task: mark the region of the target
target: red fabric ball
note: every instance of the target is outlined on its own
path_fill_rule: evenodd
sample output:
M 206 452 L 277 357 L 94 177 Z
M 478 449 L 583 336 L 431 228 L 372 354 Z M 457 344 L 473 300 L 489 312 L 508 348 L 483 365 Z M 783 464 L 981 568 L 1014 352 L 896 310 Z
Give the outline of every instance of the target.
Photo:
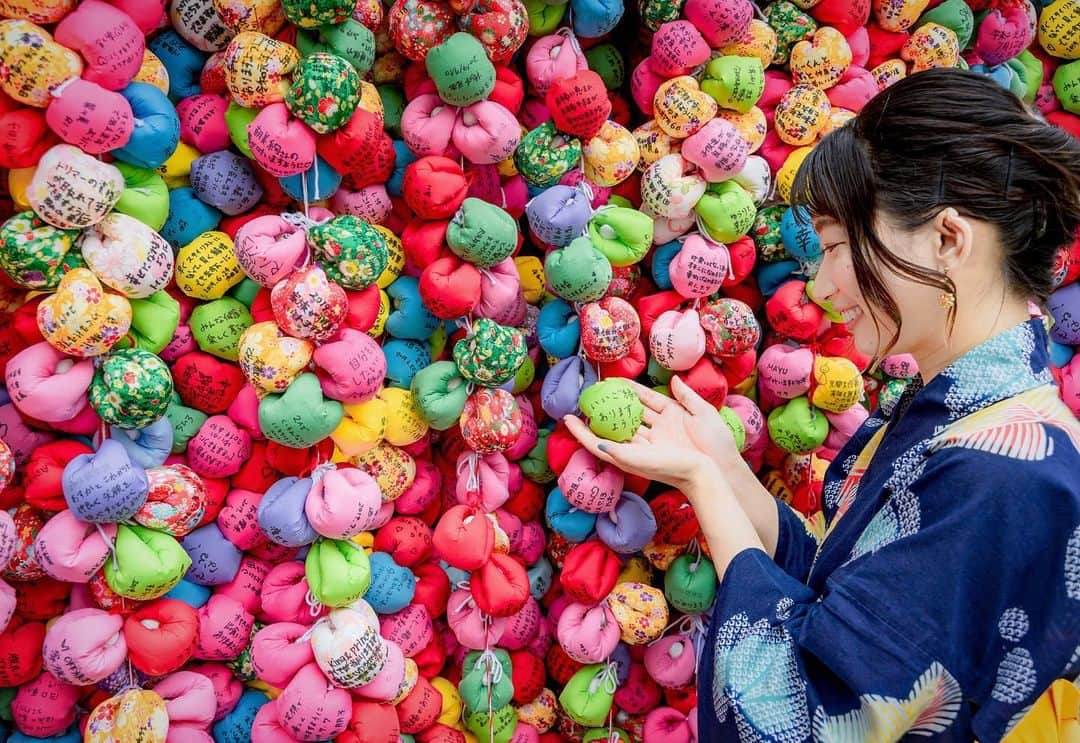
M 460 165 L 449 158 L 438 156 L 426 156 L 411 163 L 406 167 L 402 185 L 403 196 L 410 209 L 421 219 L 447 219 L 453 216 L 464 200 L 468 190 L 468 184 Z
M 19 686 L 29 682 L 42 671 L 42 650 L 46 629 L 43 622 L 27 622 L 15 615 L 0 637 L 0 685 L 7 687 Z
M 172 371 L 174 386 L 184 404 L 211 415 L 225 412 L 229 406 L 239 393 L 245 382 L 243 374 L 238 365 L 224 361 L 204 352 L 196 351 L 183 356 L 175 362 Z
M 165 675 L 179 669 L 194 655 L 198 632 L 198 617 L 195 609 L 182 601 L 163 598 L 139 608 L 125 619 L 123 630 L 131 662 L 139 670 L 151 676 Z
M 556 80 L 548 88 L 545 101 L 547 107 L 551 112 L 555 125 L 559 130 L 586 141 L 597 135 L 612 111 L 612 105 L 602 78 L 595 71 L 589 70 L 578 71 L 573 77 Z
M 589 540 L 571 548 L 564 561 L 560 579 L 562 587 L 566 594 L 576 602 L 592 606 L 598 604 L 606 598 L 615 587 L 622 567 L 619 558 L 614 551 L 598 540 Z
M 65 466 L 77 456 L 84 454 L 92 454 L 94 449 L 78 441 L 69 439 L 49 442 L 40 446 L 32 452 L 23 472 L 24 497 L 28 504 L 45 511 L 61 511 L 67 509 L 67 503 L 64 497 L 62 487 L 62 476 Z
M 482 276 L 475 266 L 452 255 L 435 260 L 423 270 L 419 282 L 419 292 L 422 300 L 432 314 L 441 319 L 454 319 L 471 313 L 479 302 Z

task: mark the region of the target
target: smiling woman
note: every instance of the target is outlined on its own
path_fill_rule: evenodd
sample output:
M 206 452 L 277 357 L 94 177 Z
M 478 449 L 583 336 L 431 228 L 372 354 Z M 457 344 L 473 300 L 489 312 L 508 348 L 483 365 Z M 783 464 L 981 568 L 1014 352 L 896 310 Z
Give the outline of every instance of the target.
M 1049 369 L 1047 328 L 1036 307 L 1051 292 L 1054 257 L 1080 227 L 1080 144 L 1030 115 L 1019 100 L 985 76 L 939 68 L 904 79 L 870 102 L 853 121 L 818 142 L 801 167 L 791 197 L 819 234 L 824 253 L 814 284 L 814 297 L 842 315 L 861 352 L 874 357 L 911 353 L 921 370 L 900 398 L 871 415 L 836 457 L 823 482 L 824 511 L 810 522 L 770 496 L 744 464 L 720 414 L 677 377 L 670 384 L 674 400 L 638 385 L 634 388 L 645 407 L 642 426 L 627 443 L 602 442 L 574 417 L 566 425 L 600 460 L 681 489 L 694 506 L 720 581 L 699 674 L 699 741 L 895 741 L 909 735 L 952 741 L 999 740 L 1016 728 L 1046 688 L 1080 670 L 1080 424 L 1060 400 Z M 1063 696 L 1056 684 L 1040 714 Z M 1025 731 L 1023 740 L 1058 740 Z

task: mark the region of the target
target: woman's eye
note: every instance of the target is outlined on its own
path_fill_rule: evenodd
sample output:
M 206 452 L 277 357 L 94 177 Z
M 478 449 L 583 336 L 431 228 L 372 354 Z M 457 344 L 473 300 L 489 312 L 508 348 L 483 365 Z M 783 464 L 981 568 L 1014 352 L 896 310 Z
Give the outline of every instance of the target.
M 840 242 L 828 244 L 822 246 L 823 253 L 829 253 L 838 247 L 845 243 Z

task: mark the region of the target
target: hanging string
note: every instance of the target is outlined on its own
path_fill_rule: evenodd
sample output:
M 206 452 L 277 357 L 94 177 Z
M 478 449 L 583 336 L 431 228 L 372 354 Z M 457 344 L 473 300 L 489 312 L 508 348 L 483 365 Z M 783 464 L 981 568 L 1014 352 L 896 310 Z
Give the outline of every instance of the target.
M 616 662 L 609 660 L 601 671 L 594 677 L 590 683 L 588 691 L 590 695 L 594 694 L 601 689 L 608 693 L 613 695 L 617 690 L 618 686 L 617 669 L 618 667 Z
M 305 602 L 309 608 L 310 615 L 314 617 L 318 617 L 322 611 L 323 605 L 315 596 L 309 588 L 305 596 Z
M 311 627 L 295 640 L 294 643 L 300 643 L 310 641 L 311 638 L 316 629 L 327 624 L 331 624 L 331 621 L 328 615 L 319 619 L 312 624 Z
M 101 537 L 105 542 L 112 557 L 114 570 L 118 571 L 120 570 L 115 542 L 105 532 L 101 524 L 95 523 L 94 525 Z
M 306 172 L 301 174 L 301 188 L 303 201 L 304 215 L 306 217 L 310 220 L 309 209 L 309 201 Z M 317 169 L 317 165 L 313 165 L 313 169 Z M 317 185 L 317 170 L 316 172 L 316 187 Z

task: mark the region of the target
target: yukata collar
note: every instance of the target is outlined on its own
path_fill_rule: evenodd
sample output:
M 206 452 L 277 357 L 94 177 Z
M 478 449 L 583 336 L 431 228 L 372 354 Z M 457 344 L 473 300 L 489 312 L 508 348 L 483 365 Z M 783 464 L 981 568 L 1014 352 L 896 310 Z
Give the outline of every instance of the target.
M 1002 400 L 1054 381 L 1049 366 L 1049 341 L 1043 318 L 1032 318 L 1001 332 L 962 355 L 925 385 L 919 377 L 914 378 L 898 401 L 889 418 L 894 421 L 909 413 L 928 414 L 947 423 L 956 421 Z

